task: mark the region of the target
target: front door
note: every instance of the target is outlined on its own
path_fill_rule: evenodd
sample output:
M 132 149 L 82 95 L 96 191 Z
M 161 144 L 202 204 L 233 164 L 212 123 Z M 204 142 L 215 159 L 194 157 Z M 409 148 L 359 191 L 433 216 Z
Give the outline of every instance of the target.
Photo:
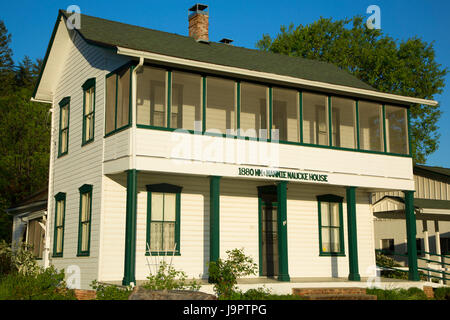
M 261 243 L 262 265 L 262 276 L 272 277 L 276 277 L 278 274 L 278 234 L 277 211 L 277 203 L 269 201 L 261 201 Z

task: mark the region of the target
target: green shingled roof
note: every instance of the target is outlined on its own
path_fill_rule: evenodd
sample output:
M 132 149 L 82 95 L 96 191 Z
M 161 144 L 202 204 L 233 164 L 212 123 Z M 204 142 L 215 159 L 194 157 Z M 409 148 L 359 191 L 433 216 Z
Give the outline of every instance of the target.
M 78 31 L 87 42 L 98 45 L 109 47 L 121 46 L 126 48 L 150 52 L 175 57 L 256 71 L 264 72 L 339 85 L 375 91 L 375 89 L 344 70 L 342 70 L 330 63 L 278 54 L 213 42 L 205 43 L 196 42 L 193 38 L 131 25 L 81 14 L 81 27 Z M 67 18 L 69 14 L 61 10 L 60 12 Z

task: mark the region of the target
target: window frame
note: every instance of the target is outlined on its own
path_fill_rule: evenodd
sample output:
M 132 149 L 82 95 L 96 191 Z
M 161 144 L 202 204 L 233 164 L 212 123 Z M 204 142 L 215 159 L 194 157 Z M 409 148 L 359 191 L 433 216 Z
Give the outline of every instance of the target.
M 321 195 L 317 196 L 318 210 L 318 216 L 319 238 L 319 256 L 345 256 L 345 247 L 344 240 L 345 242 L 344 232 L 343 209 L 343 197 L 331 194 L 327 194 L 325 195 Z M 322 226 L 322 219 L 321 204 L 326 202 L 330 206 L 331 203 L 338 203 L 339 213 L 339 252 L 327 252 L 323 251 L 322 240 L 322 228 L 330 226 Z M 330 207 L 329 208 L 329 212 L 331 212 Z
M 89 256 L 90 254 L 91 227 L 92 225 L 92 204 L 93 186 L 89 184 L 85 184 L 79 188 L 80 197 L 79 208 L 79 220 L 78 235 L 78 239 L 77 256 Z M 88 194 L 90 198 L 89 201 L 89 219 L 85 221 L 82 221 L 82 214 L 83 216 L 82 207 L 83 195 Z M 87 238 L 88 236 L 88 241 L 87 250 L 83 251 L 82 246 L 83 224 L 87 223 L 89 224 L 88 233 Z
M 105 76 L 105 112 L 104 135 L 105 138 L 116 133 L 131 127 L 132 123 L 133 102 L 132 98 L 133 94 L 132 95 L 133 89 L 133 71 L 135 67 L 135 63 L 127 63 L 122 66 L 111 72 Z M 118 91 L 119 83 L 118 85 L 119 77 L 119 73 L 127 69 L 129 69 L 130 78 L 129 81 L 129 112 L 128 123 L 120 127 L 117 127 L 117 119 L 118 111 L 117 113 L 118 101 Z M 114 118 L 114 129 L 109 132 L 106 132 L 107 122 L 107 118 L 106 114 L 107 110 L 106 104 L 107 92 L 107 79 L 115 75 L 115 95 Z
M 70 113 L 70 97 L 64 97 L 59 103 L 59 123 L 58 144 L 58 158 L 68 154 L 69 143 Z M 62 128 L 62 112 L 63 108 L 67 108 L 67 127 Z M 61 139 L 63 131 L 67 131 L 66 144 L 66 149 L 63 153 L 62 151 L 62 141 Z
M 156 184 L 146 185 L 147 193 L 147 216 L 146 235 L 146 239 L 145 256 L 181 256 L 180 247 L 180 237 L 181 215 L 181 195 L 182 187 L 170 184 L 165 183 Z M 175 240 L 176 246 L 174 252 L 170 251 L 150 251 L 151 229 L 152 217 L 151 209 L 152 193 L 171 193 L 176 195 L 175 214 Z
M 66 193 L 60 192 L 59 193 L 55 195 L 54 200 L 55 198 L 55 208 L 54 227 L 53 248 L 52 257 L 55 258 L 59 257 L 63 257 L 64 247 L 64 237 L 65 223 L 66 201 Z M 62 212 L 62 224 L 61 226 L 57 226 L 58 210 L 58 203 L 59 201 L 63 201 Z M 61 236 L 61 252 L 57 252 L 57 231 L 60 227 L 62 229 Z
M 96 78 L 91 78 L 87 80 L 86 80 L 84 84 L 82 85 L 83 93 L 83 108 L 82 112 L 83 116 L 82 137 L 82 146 L 83 146 L 93 141 L 94 141 L 95 133 L 95 111 L 96 89 Z M 91 96 L 92 104 L 92 110 L 91 112 L 87 114 L 85 113 L 86 109 L 86 96 L 87 92 L 91 89 L 93 89 L 92 98 Z M 87 139 L 86 134 L 86 120 L 88 116 L 92 116 L 91 121 L 93 122 L 92 129 L 92 136 Z
M 361 99 L 355 96 L 336 93 L 332 94 L 314 89 L 308 90 L 292 85 L 285 85 L 281 84 L 273 85 L 268 82 L 260 81 L 237 77 L 222 75 L 216 73 L 191 70 L 184 68 L 169 67 L 155 63 L 145 63 L 145 66 L 164 69 L 166 72 L 166 81 L 172 81 L 173 72 L 180 72 L 201 75 L 201 86 L 200 90 L 201 100 L 201 111 L 202 127 L 200 131 L 196 129 L 192 130 L 180 128 L 173 128 L 170 123 L 172 119 L 168 119 L 171 115 L 171 86 L 169 83 L 166 92 L 167 111 L 166 123 L 164 127 L 141 124 L 137 124 L 138 128 L 152 129 L 156 130 L 169 131 L 182 130 L 187 133 L 204 135 L 209 136 L 217 136 L 225 138 L 272 142 L 273 106 L 273 89 L 283 89 L 298 91 L 299 121 L 300 142 L 293 141 L 273 140 L 274 143 L 348 151 L 411 158 L 411 123 L 410 108 L 407 104 L 391 103 L 388 105 L 398 107 L 405 108 L 407 113 L 407 131 L 408 153 L 404 154 L 400 154 L 388 152 L 383 148 L 386 141 L 386 136 L 384 132 L 385 121 L 384 120 L 385 113 L 382 110 L 382 118 L 379 119 L 383 124 L 381 133 L 383 137 L 381 144 L 382 151 L 361 149 L 360 143 L 360 121 L 359 102 L 375 103 L 381 105 L 385 104 L 379 100 L 368 98 Z M 234 81 L 235 85 L 235 134 L 221 134 L 214 132 L 207 132 L 206 127 L 207 77 L 212 77 L 221 79 Z M 268 100 L 268 117 L 269 127 L 266 139 L 256 139 L 252 137 L 248 137 L 240 135 L 241 83 L 246 82 L 258 85 L 262 85 L 269 88 Z M 327 114 L 326 116 L 327 134 L 327 144 L 323 145 L 304 142 L 303 121 L 304 97 L 304 93 L 320 94 L 325 96 L 327 101 L 325 109 Z M 355 146 L 352 148 L 334 146 L 332 140 L 332 116 L 330 112 L 332 97 L 339 97 L 354 100 L 355 133 Z

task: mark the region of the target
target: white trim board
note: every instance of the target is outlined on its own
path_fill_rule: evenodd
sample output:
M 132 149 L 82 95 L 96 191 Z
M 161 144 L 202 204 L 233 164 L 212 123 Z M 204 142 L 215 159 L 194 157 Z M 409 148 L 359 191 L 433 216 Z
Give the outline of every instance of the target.
M 434 106 L 438 105 L 438 101 L 417 98 L 397 95 L 364 89 L 355 88 L 346 86 L 327 83 L 286 76 L 234 67 L 220 65 L 187 59 L 174 57 L 143 51 L 126 48 L 117 46 L 117 54 L 140 58 L 144 58 L 158 62 L 162 62 L 222 72 L 230 74 L 248 76 L 263 79 L 275 80 L 285 83 L 301 85 L 321 89 L 331 90 L 340 93 L 347 93 L 355 94 L 369 98 L 387 99 L 397 103 L 420 104 Z

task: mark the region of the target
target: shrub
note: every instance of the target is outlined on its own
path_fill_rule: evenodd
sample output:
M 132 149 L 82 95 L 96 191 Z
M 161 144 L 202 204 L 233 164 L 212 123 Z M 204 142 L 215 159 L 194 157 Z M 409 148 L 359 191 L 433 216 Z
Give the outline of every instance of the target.
M 52 266 L 46 269 L 40 269 L 33 273 L 27 273 L 11 272 L 2 279 L 0 283 L 0 300 L 75 300 L 74 290 L 67 289 L 64 279 L 64 271 L 58 271 Z
M 436 300 L 450 300 L 450 287 L 439 287 L 434 290 L 434 295 Z
M 130 286 L 123 287 L 114 285 L 109 285 L 101 284 L 94 280 L 90 285 L 96 292 L 96 300 L 128 300 L 129 295 L 132 293 L 132 287 Z
M 142 285 L 143 288 L 151 290 L 189 290 L 198 291 L 201 285 L 194 280 L 188 281 L 186 274 L 182 271 L 178 271 L 172 266 L 167 264 L 166 262 L 162 261 L 156 274 L 152 274 L 147 277 L 147 281 Z
M 422 290 L 418 288 L 400 289 L 390 289 L 386 290 L 382 289 L 372 288 L 366 290 L 366 293 L 372 295 L 376 295 L 378 300 L 426 300 L 428 299 L 426 295 Z
M 252 258 L 245 256 L 242 249 L 235 249 L 226 251 L 227 255 L 227 259 L 223 260 L 219 258 L 217 261 L 209 263 L 209 281 L 214 284 L 214 290 L 219 297 L 220 298 L 230 298 L 238 292 L 236 286 L 238 277 L 256 274 L 257 265 L 254 263 Z
M 22 274 L 26 274 L 30 275 L 39 272 L 39 268 L 36 262 L 31 250 L 31 246 L 24 243 L 19 243 L 14 251 L 11 248 L 12 246 L 4 241 L 0 242 L 0 275 L 6 275 L 12 272 L 17 272 Z

